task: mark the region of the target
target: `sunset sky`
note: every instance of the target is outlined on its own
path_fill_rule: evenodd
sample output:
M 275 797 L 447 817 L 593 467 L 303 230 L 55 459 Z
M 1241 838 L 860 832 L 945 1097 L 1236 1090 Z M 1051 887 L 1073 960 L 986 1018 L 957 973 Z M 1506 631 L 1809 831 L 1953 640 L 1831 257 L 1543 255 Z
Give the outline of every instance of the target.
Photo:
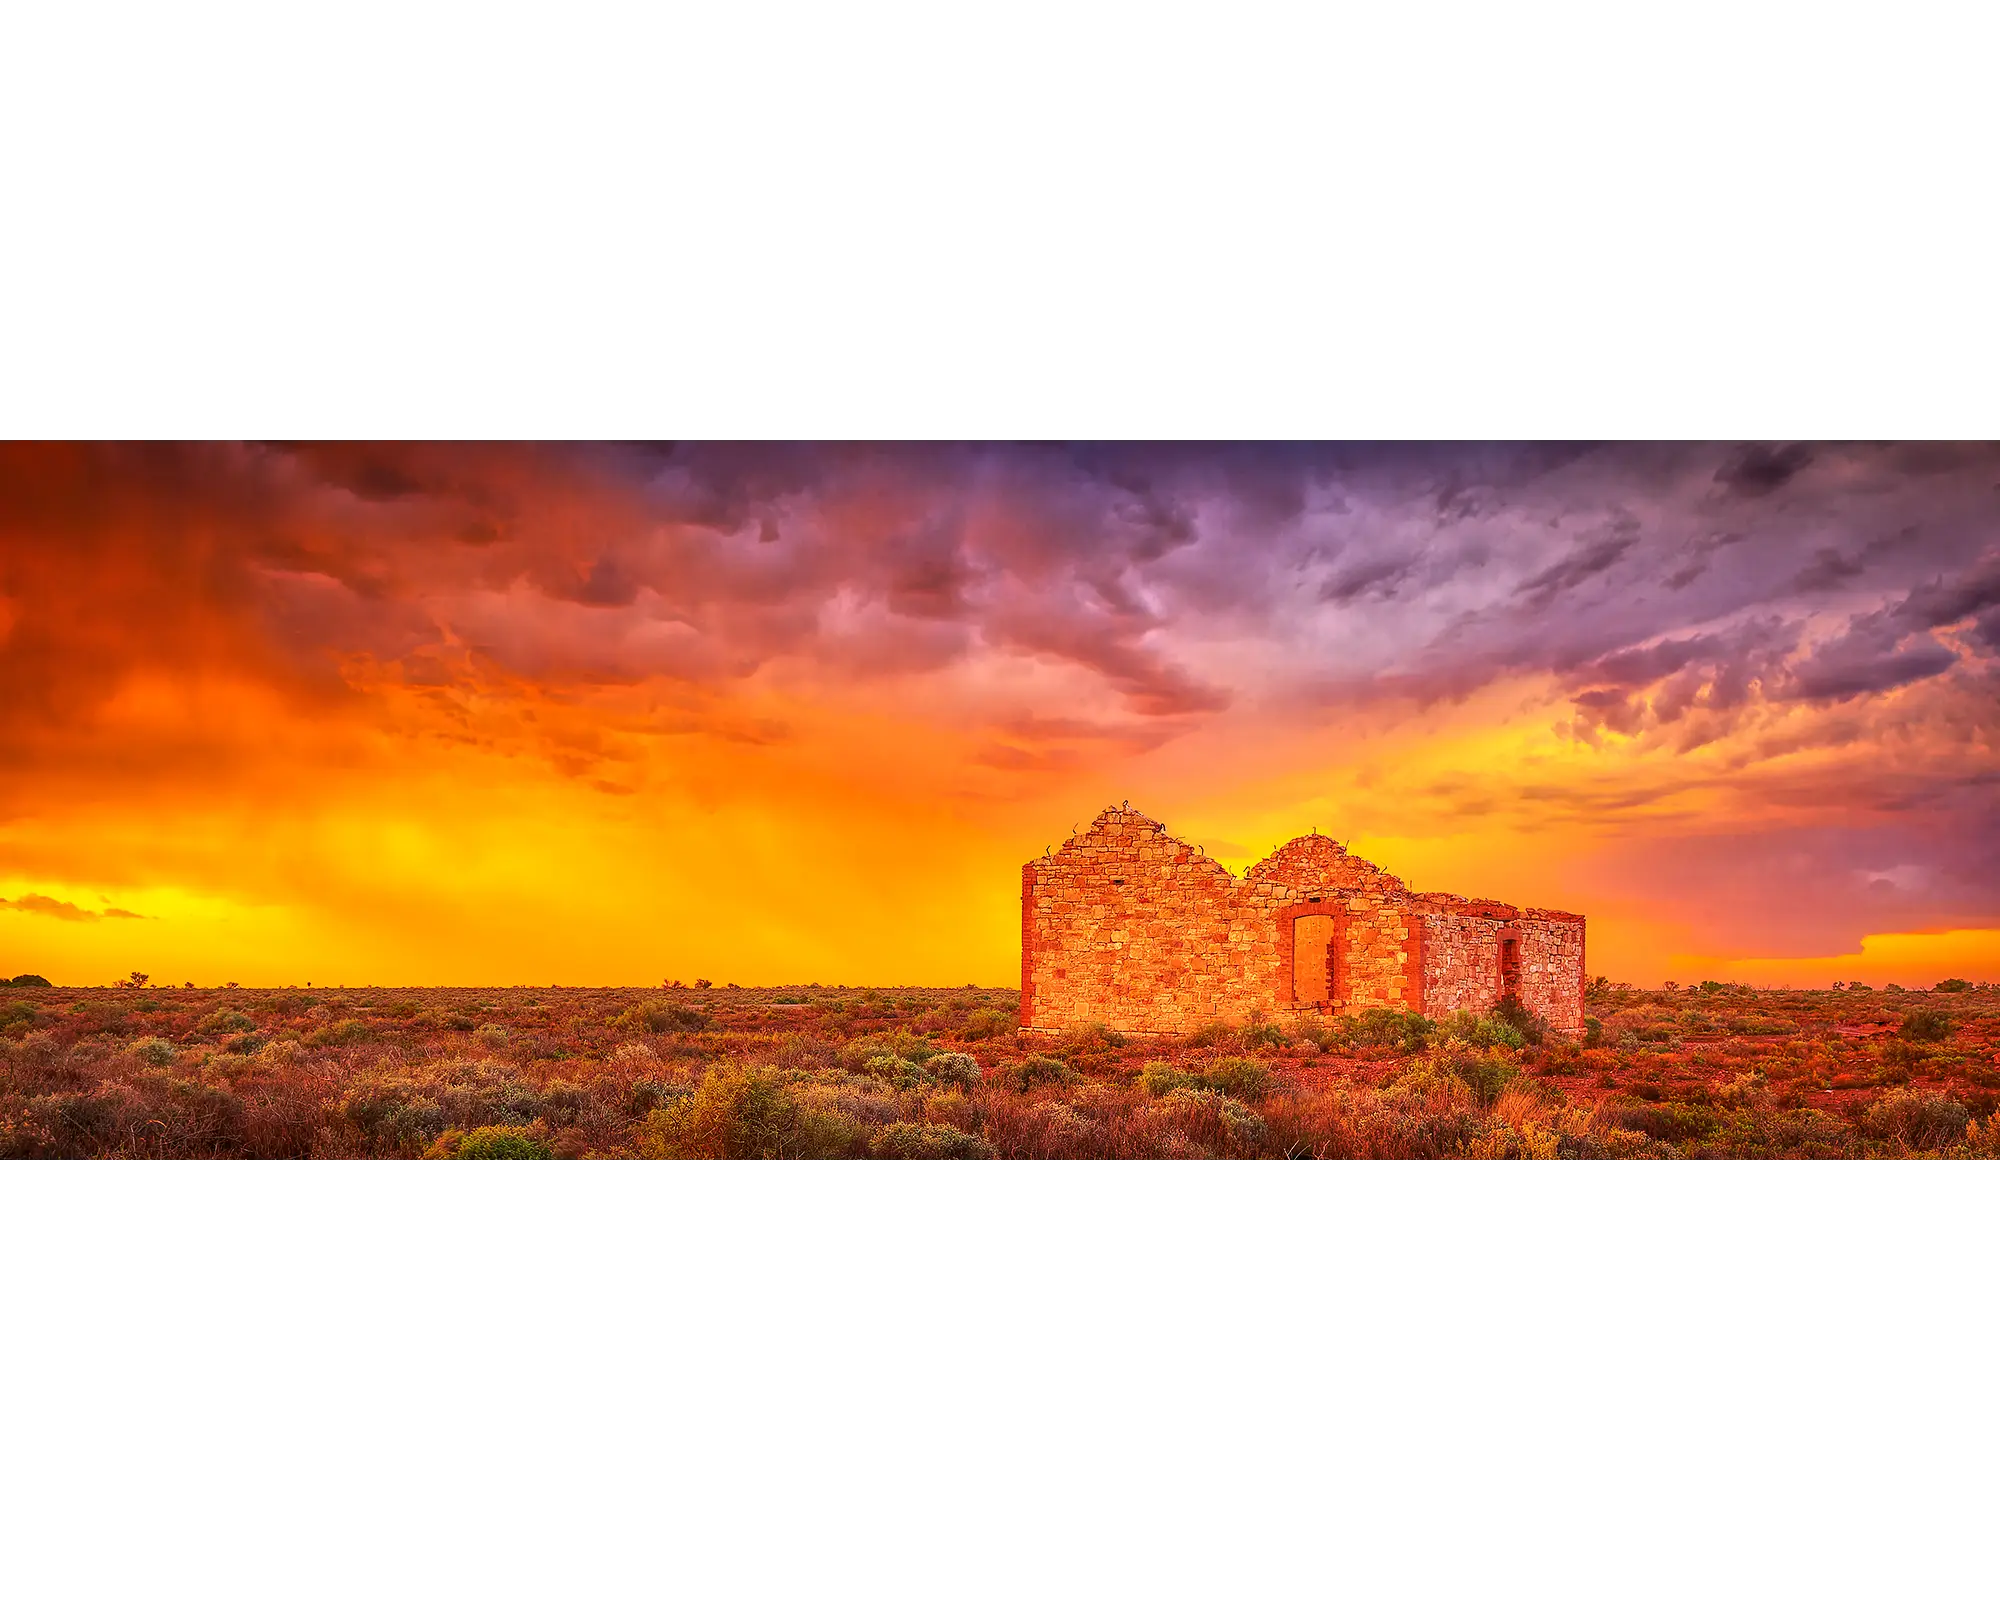
M 1122 800 L 1239 869 L 1315 825 L 1413 884 L 1585 912 L 1592 972 L 1634 981 L 1714 977 L 1772 983 L 2000 978 L 2000 451 L 1970 446 L 604 446 L 12 446 L 0 451 L 0 969 L 98 985 L 138 967 L 164 983 L 1015 983 L 1020 864 Z

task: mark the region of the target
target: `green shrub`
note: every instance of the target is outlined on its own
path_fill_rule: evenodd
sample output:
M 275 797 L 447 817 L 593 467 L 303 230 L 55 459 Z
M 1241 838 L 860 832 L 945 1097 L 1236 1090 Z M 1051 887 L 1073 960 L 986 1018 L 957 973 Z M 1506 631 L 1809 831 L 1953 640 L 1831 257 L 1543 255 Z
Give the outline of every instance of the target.
M 16 976 L 8 981 L 11 987 L 54 987 L 50 980 L 38 974 L 25 973 Z
M 1238 1031 L 1236 1025 L 1218 1020 L 1201 1025 L 1184 1036 L 1184 1042 L 1191 1047 L 1206 1048 L 1229 1043 L 1236 1037 Z
M 1929 1043 L 1940 1042 L 1947 1038 L 1952 1030 L 1952 1020 L 1943 1013 L 1926 1009 L 1915 1009 L 1905 1015 L 1898 1029 L 1898 1037 L 1912 1041 Z
M 435 1100 L 423 1095 L 420 1085 L 407 1077 L 369 1073 L 356 1080 L 343 1094 L 337 1113 L 361 1134 L 373 1148 L 391 1150 L 412 1145 L 427 1145 L 445 1131 L 447 1117 Z
M 1155 1102 L 1147 1114 L 1157 1122 L 1170 1126 L 1197 1145 L 1214 1154 L 1237 1156 L 1254 1154 L 1264 1141 L 1268 1129 L 1263 1118 L 1231 1097 L 1212 1089 L 1179 1087 Z
M 1491 1107 L 1508 1083 L 1518 1075 L 1519 1068 L 1487 1052 L 1476 1053 L 1459 1051 L 1442 1058 L 1441 1064 L 1469 1088 L 1482 1106 Z
M 1361 1046 L 1390 1046 L 1405 1054 L 1413 1054 L 1426 1046 L 1437 1028 L 1430 1019 L 1410 1010 L 1388 1007 L 1373 1007 L 1343 1021 L 1345 1034 L 1353 1044 Z
M 897 1058 L 921 1066 L 933 1056 L 944 1052 L 942 1046 L 905 1028 L 900 1028 L 892 1032 L 870 1034 L 851 1041 L 840 1049 L 838 1059 L 840 1066 L 851 1071 L 867 1071 L 867 1062 L 882 1056 Z
M 1020 1060 L 1002 1063 L 994 1074 L 1000 1082 L 1021 1093 L 1038 1086 L 1070 1084 L 1077 1081 L 1078 1073 L 1066 1062 L 1049 1056 L 1031 1055 Z
M 255 1027 L 253 1019 L 244 1013 L 225 1007 L 214 1010 L 200 1020 L 195 1026 L 195 1032 L 204 1034 L 226 1034 L 250 1031 Z
M 825 1108 L 804 1106 L 780 1077 L 766 1069 L 733 1064 L 710 1073 L 695 1092 L 649 1114 L 639 1136 L 639 1153 L 655 1159 L 824 1159 L 850 1154 L 862 1135 L 856 1124 Z
M 1258 1016 L 1254 1017 L 1241 1028 L 1239 1036 L 1243 1048 L 1280 1047 L 1289 1042 L 1283 1028 Z
M 371 1031 L 367 1023 L 357 1018 L 348 1018 L 321 1027 L 306 1035 L 303 1043 L 312 1048 L 340 1047 L 365 1042 L 371 1037 Z
M 860 1064 L 859 1071 L 867 1076 L 883 1080 L 898 1089 L 910 1089 L 928 1085 L 932 1080 L 924 1065 L 897 1055 L 883 1053 L 872 1056 Z
M 1500 1024 L 1513 1030 L 1524 1044 L 1541 1044 L 1546 1036 L 1547 1026 L 1544 1020 L 1516 996 L 1507 994 L 1493 1010 L 1493 1018 Z
M 243 1033 L 225 1041 L 224 1048 L 227 1052 L 246 1056 L 258 1053 L 268 1042 L 265 1036 L 259 1033 Z
M 1265 1064 L 1250 1057 L 1225 1058 L 1201 1068 L 1181 1068 L 1163 1060 L 1151 1060 L 1142 1066 L 1138 1075 L 1139 1087 L 1152 1099 L 1161 1100 L 1181 1090 L 1210 1091 L 1226 1095 L 1238 1101 L 1261 1101 L 1271 1092 L 1272 1072 Z
M 1053 1051 L 1068 1060 L 1087 1059 L 1100 1059 L 1115 1052 L 1127 1043 L 1123 1034 L 1101 1024 L 1089 1024 L 1066 1030 L 1053 1045 Z
M 1603 1035 L 1603 1023 L 1599 1017 L 1593 1015 L 1585 1017 L 1585 1037 L 1584 1041 L 1586 1046 L 1596 1046 L 1601 1042 Z
M 1960 978 L 1949 978 L 1938 982 L 1933 987 L 1935 992 L 1946 993 L 1963 993 L 1972 989 L 1972 984 L 1967 980 Z M 15 983 L 21 983 L 23 979 L 15 979 Z
M 173 1062 L 176 1056 L 175 1046 L 167 1040 L 156 1037 L 145 1037 L 132 1042 L 127 1048 L 127 1054 L 153 1067 L 165 1067 Z
M 1708 1138 L 1715 1130 L 1719 1122 L 1714 1113 L 1703 1107 L 1675 1101 L 1652 1104 L 1641 1101 L 1616 1101 L 1606 1109 L 1606 1117 L 1614 1126 L 1641 1133 L 1652 1139 L 1675 1143 Z
M 1446 1038 L 1481 1048 L 1520 1049 L 1526 1044 L 1526 1038 L 1505 1019 L 1496 1015 L 1480 1016 L 1461 1010 L 1446 1021 L 1441 1030 Z
M 448 1152 L 451 1159 L 520 1160 L 549 1160 L 553 1154 L 551 1147 L 528 1127 L 516 1125 L 489 1125 L 465 1132 L 455 1140 L 455 1147 Z
M 958 1036 L 968 1041 L 987 1039 L 1015 1031 L 1019 1023 L 1018 1014 L 994 1008 L 981 1008 L 973 1010 L 957 1030 Z
M 689 1033 L 705 1031 L 709 1027 L 711 1019 L 704 1008 L 685 1003 L 654 1002 L 630 1009 L 613 1019 L 613 1025 L 640 1028 L 652 1033 Z
M 928 1070 L 939 1082 L 964 1087 L 976 1085 L 980 1079 L 980 1070 L 977 1060 L 969 1054 L 957 1052 L 944 1052 L 932 1057 L 925 1064 Z
M 1272 1078 L 1271 1070 L 1262 1063 L 1250 1058 L 1237 1057 L 1222 1059 L 1204 1068 L 1200 1077 L 1206 1086 L 1240 1101 L 1260 1101 L 1269 1095 Z
M 1150 1098 L 1159 1099 L 1180 1088 L 1198 1088 L 1201 1080 L 1194 1074 L 1178 1068 L 1163 1060 L 1150 1060 L 1140 1068 L 1138 1079 L 1141 1088 Z
M 993 1155 L 993 1147 L 976 1135 L 950 1126 L 899 1120 L 881 1129 L 869 1140 L 869 1154 L 877 1159 L 920 1159 L 924 1160 L 983 1159 Z
M 506 1044 L 510 1036 L 509 1031 L 505 1026 L 495 1023 L 486 1023 L 475 1029 L 475 1038 L 482 1045 L 489 1049 L 498 1049 Z

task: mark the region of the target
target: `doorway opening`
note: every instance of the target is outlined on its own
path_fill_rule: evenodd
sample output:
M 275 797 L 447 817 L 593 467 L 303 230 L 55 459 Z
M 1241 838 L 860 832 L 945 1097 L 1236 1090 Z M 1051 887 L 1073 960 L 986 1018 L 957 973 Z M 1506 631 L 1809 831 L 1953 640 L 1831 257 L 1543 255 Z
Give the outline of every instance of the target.
M 1292 978 L 1294 1002 L 1330 1005 L 1336 992 L 1335 949 L 1336 918 L 1332 915 L 1310 914 L 1298 916 L 1293 922 Z
M 1499 941 L 1499 982 L 1501 1003 L 1520 1002 L 1520 949 L 1518 937 L 1506 934 Z

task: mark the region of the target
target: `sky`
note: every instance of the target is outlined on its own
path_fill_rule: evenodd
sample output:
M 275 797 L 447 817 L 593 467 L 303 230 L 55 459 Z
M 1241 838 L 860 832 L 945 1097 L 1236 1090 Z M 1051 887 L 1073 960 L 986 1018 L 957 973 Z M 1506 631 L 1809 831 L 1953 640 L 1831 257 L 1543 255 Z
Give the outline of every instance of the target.
M 137 968 L 168 984 L 1016 983 L 1020 868 L 1112 803 L 1129 803 L 1239 870 L 1315 826 L 1413 885 L 1586 913 L 1591 973 L 1639 983 L 1708 978 L 1774 984 L 2000 978 L 2000 449 L 1970 445 L 311 445 L 0 446 L 0 968 L 97 985 Z

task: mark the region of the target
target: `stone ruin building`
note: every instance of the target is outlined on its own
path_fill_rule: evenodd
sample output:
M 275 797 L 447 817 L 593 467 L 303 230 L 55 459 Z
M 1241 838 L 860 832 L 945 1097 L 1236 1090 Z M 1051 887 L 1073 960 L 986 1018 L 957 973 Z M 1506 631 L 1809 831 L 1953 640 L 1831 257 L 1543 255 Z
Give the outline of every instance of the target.
M 1279 1021 L 1394 1006 L 1440 1019 L 1460 1010 L 1485 1012 L 1511 996 L 1565 1034 L 1583 1031 L 1585 919 L 1577 914 L 1411 890 L 1399 879 L 1316 834 L 1293 839 L 1239 878 L 1135 809 L 1108 807 L 1086 830 L 1022 869 L 1022 1028 L 1040 1034 L 1095 1023 L 1138 1034 L 1181 1034 L 1211 1022 L 1240 1023 L 1255 1013 Z

